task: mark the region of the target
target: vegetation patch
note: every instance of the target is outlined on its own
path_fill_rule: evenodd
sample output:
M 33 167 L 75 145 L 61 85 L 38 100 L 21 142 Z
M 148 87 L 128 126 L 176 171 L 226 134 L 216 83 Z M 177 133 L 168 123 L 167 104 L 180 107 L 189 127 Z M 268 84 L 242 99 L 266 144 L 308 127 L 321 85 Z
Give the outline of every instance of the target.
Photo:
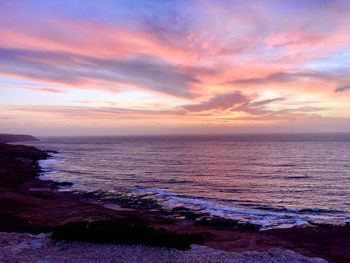
M 72 222 L 55 228 L 52 235 L 53 239 L 71 241 L 83 241 L 97 243 L 135 244 L 143 244 L 151 246 L 160 247 L 176 248 L 182 250 L 190 249 L 190 241 L 186 236 L 171 232 L 164 229 L 156 229 L 139 222 L 131 222 L 122 220 L 120 221 L 92 221 L 94 222 L 82 221 Z

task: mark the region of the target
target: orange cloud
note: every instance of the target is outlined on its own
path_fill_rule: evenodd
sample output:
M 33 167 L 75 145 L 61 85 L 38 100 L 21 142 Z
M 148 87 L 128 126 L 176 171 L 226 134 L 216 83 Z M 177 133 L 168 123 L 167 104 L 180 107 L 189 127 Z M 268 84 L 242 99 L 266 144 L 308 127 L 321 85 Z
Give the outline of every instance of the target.
M 15 80 L 29 81 L 27 86 L 0 86 L 2 90 L 27 90 L 45 93 L 67 93 L 67 101 L 88 101 L 69 94 L 72 90 L 82 94 L 87 91 L 97 91 L 115 94 L 133 92 L 150 94 L 163 103 L 150 106 L 153 102 L 130 96 L 129 100 L 135 99 L 127 108 L 117 108 L 113 99 L 109 100 L 109 108 L 75 108 L 67 102 L 66 108 L 58 108 L 53 105 L 46 113 L 52 116 L 62 114 L 67 118 L 81 116 L 94 119 L 103 118 L 112 120 L 116 116 L 126 119 L 130 116 L 139 120 L 153 118 L 179 123 L 183 120 L 196 122 L 241 123 L 248 122 L 271 123 L 294 119 L 313 118 L 323 118 L 327 116 L 345 116 L 348 109 L 344 102 L 350 98 L 348 88 L 350 81 L 349 69 L 344 58 L 335 58 L 334 66 L 319 66 L 318 62 L 336 55 L 340 52 L 350 53 L 349 7 L 341 1 L 331 1 L 312 8 L 304 8 L 311 3 L 299 4 L 287 10 L 277 2 L 264 4 L 254 1 L 237 4 L 214 1 L 203 1 L 189 4 L 191 8 L 164 15 L 160 11 L 155 18 L 147 16 L 125 23 L 121 20 L 79 18 L 55 14 L 51 17 L 40 14 L 29 14 L 14 18 L 1 11 L 7 22 L 0 25 L 0 75 Z M 33 114 L 41 114 L 34 108 L 26 108 Z M 45 87 L 35 87 L 36 83 L 45 84 Z

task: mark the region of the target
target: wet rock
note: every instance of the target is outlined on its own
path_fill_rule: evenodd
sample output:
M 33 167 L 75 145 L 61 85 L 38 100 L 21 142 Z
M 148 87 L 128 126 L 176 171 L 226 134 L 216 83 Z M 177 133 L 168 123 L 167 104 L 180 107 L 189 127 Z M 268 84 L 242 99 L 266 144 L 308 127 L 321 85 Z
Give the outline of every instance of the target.
M 175 207 L 170 210 L 173 212 L 184 212 L 185 211 L 186 212 L 191 211 L 187 208 L 182 206 L 178 206 L 180 207 Z
M 232 227 L 237 225 L 238 221 L 229 219 L 222 218 L 216 217 L 202 217 L 201 220 L 196 221 L 196 223 L 195 224 L 199 226 L 203 226 L 220 227 Z
M 57 186 L 66 187 L 71 186 L 74 184 L 72 182 L 68 182 L 64 181 L 62 182 L 55 182 L 53 183 Z
M 220 228 L 232 228 L 249 231 L 256 231 L 260 230 L 261 226 L 245 222 L 240 222 L 236 220 L 228 219 L 217 217 L 209 218 L 211 217 L 203 217 L 198 220 L 196 220 L 195 225 L 200 226 L 206 226 Z

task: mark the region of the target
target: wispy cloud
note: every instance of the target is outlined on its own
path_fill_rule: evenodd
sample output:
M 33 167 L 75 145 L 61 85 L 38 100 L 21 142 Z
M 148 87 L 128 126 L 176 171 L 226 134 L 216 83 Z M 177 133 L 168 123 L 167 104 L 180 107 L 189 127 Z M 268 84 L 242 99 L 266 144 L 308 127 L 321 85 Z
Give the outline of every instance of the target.
M 136 1 L 77 1 L 69 4 L 54 0 L 47 2 L 30 1 L 1 1 L 0 16 L 0 77 L 21 85 L 12 85 L 0 80 L 0 103 L 6 105 L 34 104 L 26 110 L 36 116 L 41 114 L 40 105 L 50 114 L 76 118 L 83 116 L 92 120 L 102 115 L 114 121 L 115 116 L 162 119 L 171 122 L 173 118 L 190 121 L 221 121 L 231 119 L 262 122 L 288 120 L 315 116 L 341 118 L 349 111 L 349 68 L 346 54 L 350 54 L 350 6 L 346 0 L 297 2 L 268 0 L 263 2 L 249 1 Z M 22 91 L 28 91 L 26 101 L 17 99 Z M 332 56 L 332 66 L 326 62 Z M 25 112 L 24 108 L 18 108 L 20 114 Z M 75 107 L 81 103 L 88 107 Z
M 221 94 L 217 95 L 206 101 L 204 101 L 198 104 L 187 105 L 183 107 L 191 112 L 198 112 L 212 110 L 218 110 L 222 111 L 233 108 L 234 107 L 238 105 L 247 101 L 247 99 L 245 96 L 238 92 L 234 92 L 234 93 L 225 94 Z
M 97 101 L 77 101 L 87 106 L 21 106 L 11 107 L 10 110 L 16 113 L 53 114 L 60 118 L 79 119 L 113 119 L 117 118 L 128 119 L 137 119 L 150 120 L 154 118 L 164 118 L 169 120 L 174 119 L 192 117 L 202 121 L 209 120 L 215 117 L 219 120 L 255 120 L 259 121 L 290 120 L 308 118 L 311 116 L 320 116 L 320 112 L 327 109 L 315 106 L 308 106 L 294 105 L 280 109 L 270 108 L 271 104 L 288 100 L 285 98 L 278 98 L 262 100 L 258 100 L 245 96 L 238 92 L 224 94 L 219 94 L 201 103 L 174 107 L 167 109 L 143 109 L 123 107 L 118 107 L 115 105 L 111 105 L 109 101 L 105 101 L 102 103 L 110 106 L 92 106 Z M 232 113 L 244 113 L 238 115 L 232 116 Z
M 6 73 L 30 78 L 37 81 L 50 82 L 56 84 L 74 85 L 78 87 L 89 86 L 93 79 L 98 81 L 102 84 L 97 88 L 104 89 L 103 84 L 115 85 L 116 89 L 128 84 L 132 85 L 136 88 L 147 89 L 170 95 L 187 97 L 192 95 L 188 84 L 198 82 L 191 73 L 156 58 L 142 56 L 135 58 L 118 60 L 112 59 L 106 59 L 63 53 L 22 49 L 0 49 L 0 58 L 4 63 L 0 65 L 0 71 Z
M 342 85 L 344 86 L 340 86 L 335 89 L 336 94 L 337 93 L 342 92 L 349 90 L 350 90 L 350 85 Z

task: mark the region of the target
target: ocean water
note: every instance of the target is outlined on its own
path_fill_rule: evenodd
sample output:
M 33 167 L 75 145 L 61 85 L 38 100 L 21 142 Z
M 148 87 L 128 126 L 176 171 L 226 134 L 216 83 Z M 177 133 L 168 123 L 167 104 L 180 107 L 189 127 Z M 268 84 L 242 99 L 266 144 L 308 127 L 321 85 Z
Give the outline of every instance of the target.
M 59 151 L 53 158 L 40 162 L 45 172 L 40 178 L 54 180 L 60 182 L 66 181 L 74 183 L 69 188 L 65 187 L 61 190 L 84 192 L 97 192 L 109 197 L 114 195 L 141 196 L 156 200 L 166 209 L 182 206 L 216 216 L 230 218 L 262 225 L 264 229 L 287 227 L 313 222 L 339 224 L 350 222 L 350 134 L 309 134 L 307 135 L 245 135 L 223 136 L 157 136 L 135 137 L 83 137 L 41 138 L 40 142 L 29 143 L 41 149 Z

